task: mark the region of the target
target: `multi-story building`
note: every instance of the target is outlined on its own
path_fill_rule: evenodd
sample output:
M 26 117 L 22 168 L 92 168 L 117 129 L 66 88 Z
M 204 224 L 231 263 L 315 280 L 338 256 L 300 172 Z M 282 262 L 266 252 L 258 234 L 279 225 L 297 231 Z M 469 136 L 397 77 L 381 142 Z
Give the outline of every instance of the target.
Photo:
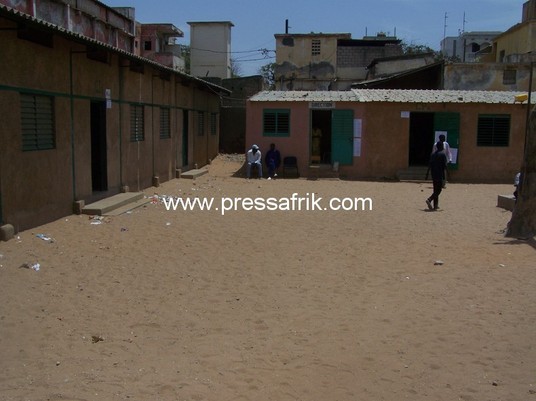
M 527 62 L 534 61 L 534 50 L 536 50 L 536 0 L 529 0 L 523 4 L 522 21 L 495 38 L 493 42 L 493 47 L 491 57 L 493 61 L 501 63 L 518 62 Z
M 215 78 L 226 79 L 232 77 L 231 53 L 231 29 L 234 25 L 229 21 L 213 21 L 211 22 L 187 22 L 190 26 L 190 71 L 191 75 L 204 78 Z
M 447 37 L 441 41 L 441 53 L 443 54 L 444 58 L 460 62 L 471 62 L 478 61 L 478 53 L 482 50 L 491 46 L 494 38 L 502 33 L 499 31 L 476 31 L 460 33 L 458 36 Z
M 181 71 L 185 71 L 185 60 L 182 53 L 183 47 L 176 43 L 176 38 L 185 36 L 182 31 L 172 24 L 138 24 L 140 47 L 140 55 L 156 62 L 167 66 L 173 69 Z
M 276 89 L 281 90 L 348 90 L 353 83 L 365 80 L 367 76 L 367 66 L 375 59 L 386 57 L 402 55 L 401 41 L 394 37 L 381 33 L 376 36 L 366 36 L 362 39 L 352 39 L 350 33 L 326 33 L 292 34 L 275 34 L 276 44 L 276 56 L 275 77 Z

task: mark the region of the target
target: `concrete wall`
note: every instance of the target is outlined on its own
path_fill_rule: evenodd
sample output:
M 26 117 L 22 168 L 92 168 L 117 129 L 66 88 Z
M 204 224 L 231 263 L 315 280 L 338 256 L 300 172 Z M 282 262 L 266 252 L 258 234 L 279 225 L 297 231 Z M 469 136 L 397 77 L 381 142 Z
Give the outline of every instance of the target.
M 246 108 L 245 110 L 246 99 L 264 89 L 264 82 L 262 76 L 250 76 L 252 77 L 236 78 L 222 80 L 221 85 L 232 92 L 230 98 L 222 98 L 222 105 L 220 123 L 220 139 L 219 148 L 222 153 L 243 153 L 246 146 L 245 142 L 246 120 Z
M 423 57 L 403 58 L 399 59 L 385 60 L 378 61 L 372 68 L 367 78 L 370 79 L 377 78 L 418 68 L 431 64 L 435 61 L 433 56 L 425 56 Z
M 353 109 L 355 118 L 362 119 L 362 153 L 360 157 L 354 157 L 352 165 L 340 166 L 340 177 L 352 179 L 376 179 L 386 177 L 396 177 L 397 171 L 409 167 L 409 130 L 410 118 L 402 118 L 402 112 L 453 112 L 460 113 L 460 131 L 459 170 L 451 172 L 451 180 L 459 182 L 481 182 L 510 183 L 521 165 L 525 134 L 526 105 L 498 104 L 467 104 L 449 103 L 431 104 L 409 103 L 370 103 L 338 102 L 335 109 Z M 308 172 L 310 141 L 310 110 L 307 102 L 247 102 L 246 144 L 258 143 L 263 151 L 271 142 L 275 142 L 283 155 L 297 155 L 300 171 L 305 176 Z M 511 115 L 510 142 L 509 147 L 476 147 L 478 114 L 507 114 Z M 264 108 L 277 108 L 290 109 L 291 121 L 291 132 L 289 138 L 262 137 L 262 113 Z
M 506 63 L 457 63 L 453 64 L 446 64 L 444 67 L 444 89 L 453 90 L 484 90 L 507 91 L 527 91 L 529 86 L 530 70 L 530 64 Z M 509 70 L 515 70 L 516 79 L 515 83 L 504 83 L 504 72 Z
M 98 1 L 92 0 L 65 0 L 60 2 L 52 0 L 0 0 L 0 4 L 4 4 L 10 7 L 32 16 L 52 23 L 66 29 L 94 39 L 129 52 L 134 52 L 133 39 L 136 34 L 135 30 L 134 9 L 125 7 L 116 10 Z
M 341 38 L 350 38 L 349 34 L 299 34 L 295 35 L 275 35 L 276 39 L 276 56 L 275 75 L 276 87 L 280 89 L 307 90 L 327 90 L 327 85 L 336 77 L 337 71 L 337 40 Z M 312 55 L 312 40 L 320 40 L 320 54 L 316 55 Z
M 187 22 L 190 26 L 190 44 L 191 48 L 190 59 L 190 71 L 191 75 L 201 77 L 218 77 L 223 79 L 231 77 L 231 28 L 233 24 L 229 22 Z
M 119 192 L 122 186 L 129 186 L 132 192 L 152 186 L 152 177 L 158 176 L 162 182 L 175 177 L 175 169 L 183 167 L 182 152 L 183 111 L 189 111 L 189 169 L 196 163 L 201 167 L 218 153 L 219 126 L 214 136 L 209 133 L 210 114 L 219 115 L 219 96 L 204 83 L 173 73 L 163 74 L 162 70 L 149 64 L 143 64 L 143 73 L 131 71 L 130 65 L 139 61 L 121 57 L 111 52 L 106 63 L 88 59 L 85 45 L 54 35 L 52 48 L 17 38 L 16 23 L 0 16 L 0 47 L 3 53 L 2 72 L 0 76 L 0 107 L 3 128 L 0 132 L 0 191 L 3 223 L 11 223 L 18 231 L 71 214 L 74 200 L 83 200 L 88 202 Z M 21 92 L 53 97 L 56 147 L 50 150 L 22 151 L 20 100 Z M 107 88 L 111 94 L 111 108 L 106 109 L 106 155 L 108 190 L 97 193 L 93 191 L 91 165 L 91 102 L 105 102 Z M 144 141 L 131 142 L 131 105 L 142 105 L 144 109 Z M 160 138 L 160 111 L 162 107 L 170 109 L 171 138 Z M 200 136 L 195 136 L 195 116 L 199 111 L 206 115 L 206 131 Z
M 494 41 L 494 46 L 495 62 L 504 62 L 503 57 L 506 57 L 510 55 L 521 54 L 525 54 L 530 52 L 536 50 L 536 21 L 528 21 L 524 23 L 516 25 L 503 34 L 497 37 Z

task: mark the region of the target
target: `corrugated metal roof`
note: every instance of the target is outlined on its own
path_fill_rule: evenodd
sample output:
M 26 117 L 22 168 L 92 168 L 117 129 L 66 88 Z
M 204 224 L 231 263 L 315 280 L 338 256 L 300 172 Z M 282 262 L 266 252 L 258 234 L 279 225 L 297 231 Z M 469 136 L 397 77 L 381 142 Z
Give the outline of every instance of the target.
M 324 102 L 344 101 L 368 103 L 372 102 L 407 103 L 457 103 L 514 104 L 516 96 L 527 92 L 497 91 L 420 90 L 375 89 L 353 89 L 348 91 L 266 91 L 260 92 L 249 99 L 251 101 L 259 101 L 263 102 L 274 101 L 291 101 Z M 532 96 L 531 103 L 536 104 L 536 98 Z
M 217 88 L 221 92 L 231 93 L 231 91 L 218 85 L 212 83 L 179 71 L 173 69 L 143 57 L 141 57 L 97 40 L 69 30 L 44 20 L 39 19 L 10 7 L 0 3 L 0 16 L 2 15 L 22 21 L 27 21 L 55 32 L 60 35 L 70 38 L 81 43 L 97 46 L 118 54 L 130 59 L 139 61 L 157 68 L 180 76 L 190 81 L 195 81 L 213 88 Z

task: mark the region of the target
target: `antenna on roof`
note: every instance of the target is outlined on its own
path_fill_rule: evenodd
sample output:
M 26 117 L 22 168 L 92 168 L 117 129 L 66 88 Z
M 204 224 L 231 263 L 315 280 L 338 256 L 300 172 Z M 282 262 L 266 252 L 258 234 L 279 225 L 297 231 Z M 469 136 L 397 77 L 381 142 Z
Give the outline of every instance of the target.
M 463 14 L 462 32 L 462 34 L 465 33 L 465 23 L 467 22 L 465 18 L 465 11 Z
M 289 32 L 289 21 L 287 18 L 285 21 L 285 34 L 288 34 Z
M 446 45 L 445 41 L 446 35 L 447 21 L 448 15 L 447 17 L 447 12 L 445 12 L 444 19 L 444 24 L 443 41 L 443 53 L 446 54 L 446 48 L 445 50 Z

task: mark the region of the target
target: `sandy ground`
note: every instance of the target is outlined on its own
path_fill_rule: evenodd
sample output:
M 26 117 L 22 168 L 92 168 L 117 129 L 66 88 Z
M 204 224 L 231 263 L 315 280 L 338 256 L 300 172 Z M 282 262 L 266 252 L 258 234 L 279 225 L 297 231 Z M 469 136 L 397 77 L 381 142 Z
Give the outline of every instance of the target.
M 210 173 L 194 181 L 179 178 L 146 191 L 147 195 L 211 198 L 240 197 L 283 199 L 292 195 L 321 197 L 323 207 L 333 198 L 371 198 L 373 210 L 257 211 L 168 211 L 160 200 L 122 215 L 99 220 L 73 215 L 19 234 L 14 240 L 0 244 L 0 400 L 275 400 L 331 401 L 338 400 L 536 400 L 536 252 L 532 242 L 507 239 L 502 233 L 512 213 L 496 207 L 497 194 L 510 194 L 514 186 L 450 184 L 441 197 L 441 212 L 428 212 L 424 201 L 432 187 L 424 183 L 359 182 L 330 180 L 247 180 L 233 175 L 241 165 L 228 156 L 220 156 L 210 167 Z M 39 262 L 39 272 L 30 268 Z

